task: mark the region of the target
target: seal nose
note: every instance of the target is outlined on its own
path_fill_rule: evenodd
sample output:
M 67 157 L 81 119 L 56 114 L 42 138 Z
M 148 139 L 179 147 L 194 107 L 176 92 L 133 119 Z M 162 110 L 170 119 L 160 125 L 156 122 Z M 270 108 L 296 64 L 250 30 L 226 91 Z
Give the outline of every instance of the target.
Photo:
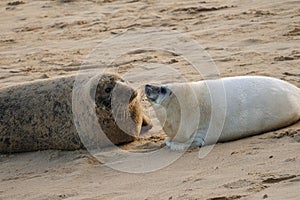
M 145 92 L 148 97 L 151 95 L 152 89 L 152 85 L 148 84 L 146 84 L 145 87 Z

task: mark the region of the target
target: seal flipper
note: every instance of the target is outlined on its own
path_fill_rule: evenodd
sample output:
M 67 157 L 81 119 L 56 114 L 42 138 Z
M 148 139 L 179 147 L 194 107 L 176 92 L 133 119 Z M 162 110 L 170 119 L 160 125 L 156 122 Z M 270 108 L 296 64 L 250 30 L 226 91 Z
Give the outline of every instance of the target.
M 187 150 L 190 146 L 190 144 L 188 143 L 180 143 L 172 141 L 170 138 L 167 138 L 165 142 L 166 146 L 170 148 L 171 150 L 176 151 L 183 151 Z

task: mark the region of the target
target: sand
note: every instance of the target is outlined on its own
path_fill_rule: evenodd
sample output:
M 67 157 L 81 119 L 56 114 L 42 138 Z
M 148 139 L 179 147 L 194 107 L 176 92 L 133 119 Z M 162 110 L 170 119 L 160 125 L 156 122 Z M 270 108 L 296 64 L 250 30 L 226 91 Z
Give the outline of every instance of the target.
M 101 42 L 131 30 L 139 30 L 153 27 L 185 33 L 201 45 L 214 61 L 222 77 L 240 75 L 263 75 L 275 77 L 288 81 L 300 87 L 300 51 L 299 47 L 300 33 L 300 15 L 299 0 L 278 0 L 274 1 L 262 0 L 245 1 L 239 0 L 192 1 L 112 0 L 66 0 L 14 1 L 2 0 L 0 4 L 0 88 L 16 84 L 47 78 L 76 74 L 95 49 Z M 298 199 L 300 195 L 300 122 L 283 129 L 236 141 L 215 145 L 213 149 L 206 157 L 199 159 L 199 148 L 192 149 L 185 153 L 177 160 L 164 168 L 147 173 L 126 173 L 112 169 L 105 165 L 105 161 L 97 160 L 85 150 L 67 152 L 52 150 L 0 156 L 0 199 L 118 199 L 198 199 L 203 200 L 264 199 Z M 122 74 L 127 70 L 132 71 L 128 75 L 133 84 L 138 81 L 140 85 L 150 81 L 155 77 L 167 82 L 171 79 L 181 78 L 165 72 L 159 64 L 168 65 L 175 69 L 190 80 L 200 80 L 199 74 L 192 71 L 180 56 L 158 51 L 140 53 L 133 53 L 118 59 L 112 64 Z M 132 151 L 149 151 L 160 147 L 163 143 L 164 135 L 158 129 L 154 129 L 142 139 L 123 148 Z M 89 66 L 85 70 L 96 70 L 97 66 Z M 120 49 L 125 44 L 119 43 Z M 135 68 L 147 64 L 146 67 Z

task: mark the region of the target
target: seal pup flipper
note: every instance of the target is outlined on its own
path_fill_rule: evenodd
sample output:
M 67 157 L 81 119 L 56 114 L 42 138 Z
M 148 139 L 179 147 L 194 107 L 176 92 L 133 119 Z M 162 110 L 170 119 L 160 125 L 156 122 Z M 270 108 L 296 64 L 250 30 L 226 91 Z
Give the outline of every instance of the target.
M 186 143 L 180 143 L 170 140 L 172 139 L 168 137 L 165 141 L 166 146 L 170 148 L 171 150 L 176 151 L 183 151 L 187 150 L 190 146 L 190 144 Z
M 170 148 L 171 150 L 178 151 L 184 151 L 192 147 L 200 147 L 204 146 L 205 142 L 205 134 L 201 131 L 197 133 L 196 133 L 194 137 L 193 137 L 188 141 L 184 143 L 178 142 L 172 140 L 169 136 L 165 141 L 166 146 Z

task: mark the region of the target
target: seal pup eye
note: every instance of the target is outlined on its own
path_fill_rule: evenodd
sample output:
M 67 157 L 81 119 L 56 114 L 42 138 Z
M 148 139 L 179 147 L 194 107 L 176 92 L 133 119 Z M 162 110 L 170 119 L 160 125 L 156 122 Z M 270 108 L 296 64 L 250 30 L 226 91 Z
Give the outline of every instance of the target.
M 105 92 L 108 93 L 110 93 L 112 91 L 112 87 L 107 87 L 106 89 L 105 87 Z
M 167 91 L 166 87 L 161 87 L 160 91 L 162 94 L 166 94 L 167 92 Z

